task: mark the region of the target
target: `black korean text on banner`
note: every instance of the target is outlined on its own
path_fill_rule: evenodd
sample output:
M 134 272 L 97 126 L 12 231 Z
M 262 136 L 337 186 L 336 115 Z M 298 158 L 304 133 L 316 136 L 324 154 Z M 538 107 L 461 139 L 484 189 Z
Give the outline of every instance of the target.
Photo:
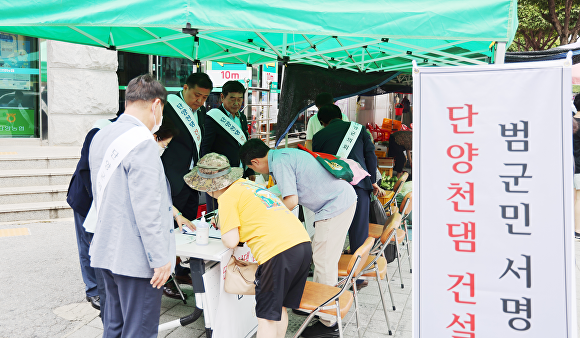
M 514 123 L 499 124 L 500 134 L 506 143 L 506 149 L 517 163 L 504 163 L 506 174 L 499 175 L 504 188 L 504 196 L 515 204 L 509 205 L 500 204 L 501 214 L 502 219 L 509 221 L 506 225 L 508 234 L 518 236 L 528 236 L 532 235 L 530 224 L 530 204 L 525 201 L 527 195 L 530 191 L 525 186 L 526 181 L 532 179 L 533 175 L 527 175 L 529 155 L 529 121 L 521 121 Z M 510 328 L 516 331 L 528 331 L 532 326 L 531 297 L 522 297 L 523 301 L 504 298 L 500 298 L 502 311 L 509 316 L 525 313 L 525 317 L 513 317 L 506 322 Z M 525 286 L 522 290 L 523 295 L 527 289 L 531 289 L 532 283 L 532 276 L 531 255 L 522 254 L 523 262 L 520 266 L 514 266 L 515 260 L 510 258 L 506 258 L 508 263 L 499 279 L 512 284 L 514 276 L 517 280 L 523 280 Z

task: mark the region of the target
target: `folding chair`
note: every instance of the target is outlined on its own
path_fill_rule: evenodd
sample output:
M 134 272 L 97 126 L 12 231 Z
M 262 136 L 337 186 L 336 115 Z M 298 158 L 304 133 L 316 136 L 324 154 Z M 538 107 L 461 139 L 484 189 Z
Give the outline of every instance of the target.
M 360 274 L 354 277 L 353 280 L 362 279 L 375 279 L 377 282 L 387 325 L 389 335 L 392 335 L 390 324 L 387 312 L 387 307 L 380 281 L 387 278 L 387 261 L 380 253 L 384 251 L 392 238 L 396 233 L 392 228 L 388 229 L 386 227 L 380 239 L 370 251 L 378 253 L 378 254 L 368 256 L 367 260 L 363 265 L 364 267 Z M 347 272 L 348 262 L 352 259 L 351 255 L 343 254 L 339 261 L 339 277 L 345 276 Z M 387 285 L 391 300 L 393 310 L 396 310 L 391 289 L 387 279 Z
M 395 208 L 397 208 L 396 196 L 397 196 L 402 188 L 403 183 L 407 181 L 408 175 L 407 171 L 401 175 L 401 176 L 394 185 L 393 190 L 387 197 L 389 200 L 384 204 L 385 212 L 386 210 L 388 216 L 392 215 L 393 213 L 393 209 L 392 211 L 391 205 Z
M 311 313 L 310 314 L 293 337 L 298 338 L 315 314 L 319 312 L 336 315 L 339 332 L 339 336 L 343 338 L 342 320 L 352 306 L 353 300 L 355 304 L 355 313 L 357 324 L 357 331 L 360 338 L 360 324 L 358 310 L 358 303 L 356 299 L 356 285 L 353 289 L 354 297 L 353 294 L 346 290 L 355 283 L 354 276 L 359 275 L 364 265 L 360 262 L 366 262 L 371 248 L 375 239 L 368 238 L 361 247 L 358 248 L 352 256 L 347 266 L 348 274 L 334 287 L 323 284 L 307 281 L 305 287 L 303 295 L 300 303 L 299 310 Z M 335 305 L 329 305 L 334 301 Z
M 380 238 L 382 235 L 384 230 L 386 230 L 388 224 L 393 221 L 393 217 L 399 219 L 396 221 L 401 222 L 402 217 L 400 213 L 396 212 L 391 215 L 390 215 L 385 223 L 386 224 L 381 224 L 369 223 L 369 237 L 372 237 L 376 239 Z
M 405 196 L 399 208 L 399 211 L 401 215 L 401 225 L 404 230 L 405 234 L 405 240 L 404 244 L 407 250 L 407 254 L 410 266 L 410 271 L 412 274 L 412 269 L 411 262 L 409 245 L 408 226 L 408 219 L 410 214 L 412 210 L 412 190 L 405 195 Z
M 404 288 L 404 285 L 402 277 L 400 259 L 400 249 L 399 245 L 405 240 L 405 231 L 400 228 L 402 218 L 398 211 L 394 211 L 396 212 L 388 219 L 380 238 L 382 239 L 384 234 L 388 234 L 389 242 L 387 243 L 394 242 L 397 250 L 397 256 L 396 254 L 398 269 L 399 273 L 401 282 L 401 288 Z M 380 255 L 386 260 L 385 250 L 386 248 L 386 244 L 382 251 L 374 250 L 370 253 Z M 387 282 L 390 283 L 390 279 L 387 278 Z

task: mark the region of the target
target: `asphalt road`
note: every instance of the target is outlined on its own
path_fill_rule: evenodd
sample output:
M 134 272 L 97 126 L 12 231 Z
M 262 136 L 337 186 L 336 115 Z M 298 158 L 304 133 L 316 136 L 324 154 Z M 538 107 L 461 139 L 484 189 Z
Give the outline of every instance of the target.
M 30 236 L 0 237 L 0 338 L 31 337 L 62 337 L 79 325 L 78 321 L 64 319 L 53 312 L 60 307 L 77 303 L 84 308 L 83 302 L 87 305 L 80 269 L 73 219 L 66 219 L 53 222 L 0 224 L 0 229 L 29 228 Z

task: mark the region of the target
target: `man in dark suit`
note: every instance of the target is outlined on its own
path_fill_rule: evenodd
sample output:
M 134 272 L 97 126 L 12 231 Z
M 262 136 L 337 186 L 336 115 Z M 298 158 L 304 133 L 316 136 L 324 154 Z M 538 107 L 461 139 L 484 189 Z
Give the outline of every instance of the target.
M 117 120 L 116 118 L 110 120 L 106 119 L 98 120 L 93 127 L 87 134 L 81 150 L 81 156 L 70 182 L 67 193 L 67 202 L 73 210 L 73 212 L 82 277 L 85 284 L 86 300 L 90 302 L 95 309 L 104 310 L 106 296 L 102 274 L 100 270 L 90 266 L 89 246 L 94 234 L 86 231 L 84 226 L 84 222 L 91 207 L 93 199 L 90 174 L 89 161 L 89 149 L 93 138 L 98 131 L 103 127 Z M 102 314 L 100 319 L 104 320 Z
M 356 212 L 349 230 L 350 251 L 353 252 L 361 246 L 368 237 L 370 204 L 370 195 L 373 191 L 376 194 L 380 191 L 376 181 L 377 158 L 374 152 L 374 146 L 369 136 L 364 127 L 360 128 L 350 152 L 346 157 L 359 163 L 370 175 L 359 182 L 354 188 L 358 198 Z M 342 121 L 342 114 L 338 106 L 332 104 L 321 107 L 318 113 L 318 117 L 324 128 L 314 135 L 312 145 L 313 151 L 332 154 L 337 154 L 341 145 L 347 137 L 346 135 L 354 122 L 348 122 Z
M 187 79 L 182 91 L 175 94 L 168 95 L 168 103 L 164 105 L 163 117 L 171 120 L 179 132 L 173 138 L 161 157 L 166 176 L 170 184 L 173 206 L 181 212 L 175 218 L 175 227 L 177 228 L 177 222 L 183 223 L 182 217 L 192 220 L 197 218 L 199 199 L 199 192 L 186 185 L 183 178 L 196 164 L 200 156 L 199 152 L 203 136 L 206 111 L 204 104 L 213 89 L 212 81 L 206 73 L 193 73 Z M 181 283 L 193 284 L 195 293 L 204 292 L 201 276 L 204 272 L 203 261 L 199 260 L 190 260 L 193 279 L 189 277 L 187 269 L 182 268 L 178 261 L 176 265 L 176 280 Z M 181 298 L 176 288 L 171 284 L 164 289 L 164 295 L 173 298 Z
M 203 138 L 201 150 L 201 156 L 214 152 L 226 156 L 229 162 L 232 167 L 244 167 L 239 156 L 239 150 L 248 138 L 247 123 L 246 116 L 240 112 L 243 103 L 245 88 L 239 81 L 228 81 L 223 85 L 221 96 L 222 105 L 218 108 L 210 110 L 207 114 L 205 121 L 205 132 Z M 206 194 L 207 212 L 217 209 L 217 200 Z M 254 174 L 253 170 L 245 168 L 244 173 L 244 177 L 249 177 Z
M 170 119 L 179 131 L 178 135 L 173 137 L 172 141 L 161 157 L 166 175 L 170 183 L 173 202 L 174 206 L 183 213 L 184 217 L 190 220 L 197 218 L 197 211 L 199 200 L 198 192 L 186 185 L 183 178 L 195 165 L 200 157 L 198 150 L 201 145 L 201 138 L 203 134 L 206 111 L 204 104 L 214 86 L 206 73 L 193 73 L 188 78 L 181 91 L 174 95 L 177 103 L 182 105 L 181 108 L 174 107 L 168 100 L 163 112 L 164 118 Z M 193 120 L 194 126 L 188 124 Z M 195 135 L 197 130 L 201 135 Z M 197 116 L 197 123 L 194 121 Z M 200 142 L 195 142 L 197 138 Z M 182 111 L 185 115 L 181 115 Z

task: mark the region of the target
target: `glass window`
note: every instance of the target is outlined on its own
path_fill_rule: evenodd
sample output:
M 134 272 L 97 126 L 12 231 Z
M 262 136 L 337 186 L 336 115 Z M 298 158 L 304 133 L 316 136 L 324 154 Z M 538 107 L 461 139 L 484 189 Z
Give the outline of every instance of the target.
M 130 80 L 138 76 L 149 72 L 149 56 L 147 55 L 119 51 L 117 55 L 118 57 L 118 67 L 117 72 L 119 84 L 119 112 L 124 112 L 125 102 L 125 90 Z
M 38 116 L 39 98 L 39 67 L 38 40 L 34 38 L 0 32 L 0 138 L 14 138 L 18 137 L 31 138 L 39 137 L 39 120 Z
M 188 59 L 182 58 L 159 57 L 159 63 L 157 67 L 158 73 L 158 80 L 166 87 L 169 92 L 180 91 L 189 75 L 191 75 L 193 71 L 193 62 Z

